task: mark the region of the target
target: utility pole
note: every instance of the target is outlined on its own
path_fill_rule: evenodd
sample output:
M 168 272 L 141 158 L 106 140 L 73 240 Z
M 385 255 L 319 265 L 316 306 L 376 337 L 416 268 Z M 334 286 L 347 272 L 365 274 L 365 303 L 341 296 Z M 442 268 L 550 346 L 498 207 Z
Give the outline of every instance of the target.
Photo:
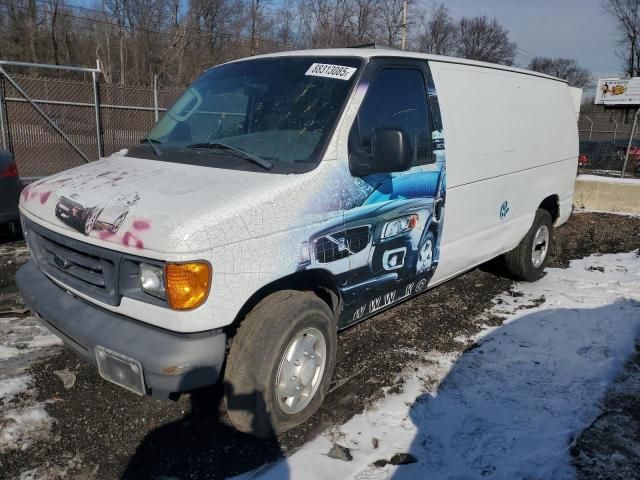
M 406 50 L 406 46 L 407 26 L 407 6 L 408 0 L 404 0 L 403 3 L 403 12 L 402 31 L 401 48 L 402 50 Z

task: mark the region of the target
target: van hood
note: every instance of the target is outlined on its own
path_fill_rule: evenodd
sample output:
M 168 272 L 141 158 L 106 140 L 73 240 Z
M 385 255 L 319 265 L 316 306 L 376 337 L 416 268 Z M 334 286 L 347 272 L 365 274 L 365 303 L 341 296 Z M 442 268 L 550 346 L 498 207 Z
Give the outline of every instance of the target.
M 109 157 L 44 179 L 27 186 L 22 192 L 20 206 L 23 213 L 44 226 L 83 241 L 115 249 L 164 253 L 191 254 L 257 236 L 269 234 L 271 230 L 292 227 L 300 213 L 301 199 L 296 203 L 297 192 L 305 191 L 304 184 L 310 175 L 287 175 L 222 169 L 127 157 L 125 151 Z M 297 214 L 287 209 L 287 205 L 297 205 Z M 258 223 L 256 215 L 261 217 Z

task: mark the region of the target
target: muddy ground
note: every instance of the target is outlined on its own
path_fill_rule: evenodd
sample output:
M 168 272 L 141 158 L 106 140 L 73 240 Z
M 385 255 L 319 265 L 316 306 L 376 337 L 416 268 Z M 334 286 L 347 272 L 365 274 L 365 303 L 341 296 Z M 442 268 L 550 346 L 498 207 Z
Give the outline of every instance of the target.
M 601 406 L 601 412 L 576 440 L 571 449 L 576 467 L 578 480 L 606 479 L 613 480 L 640 479 L 640 343 L 636 343 L 636 354 L 627 363 L 623 371 L 609 389 Z
M 3 455 L 0 464 L 3 477 L 12 478 L 27 470 L 37 468 L 39 472 L 67 471 L 82 478 L 220 478 L 246 471 L 290 453 L 321 431 L 342 423 L 382 395 L 385 388 L 401 388 L 398 373 L 422 351 L 436 350 L 444 352 L 458 351 L 467 348 L 455 339 L 461 335 L 470 335 L 481 329 L 476 316 L 492 305 L 492 297 L 510 288 L 513 282 L 499 275 L 500 267 L 497 263 L 470 272 L 341 333 L 337 363 L 332 389 L 318 413 L 307 423 L 270 441 L 257 440 L 236 432 L 229 426 L 222 410 L 219 387 L 214 387 L 183 396 L 176 402 L 164 402 L 138 397 L 102 380 L 94 369 L 83 364 L 71 353 L 61 348 L 54 349 L 49 357 L 31 370 L 39 401 L 48 401 L 46 411 L 55 419 L 52 438 L 33 445 L 25 451 L 15 450 Z M 640 219 L 606 214 L 579 213 L 572 216 L 569 222 L 558 230 L 551 266 L 564 267 L 570 260 L 592 254 L 630 251 L 640 247 Z M 0 311 L 11 317 L 22 311 L 13 281 L 15 270 L 26 258 L 23 242 L 0 241 Z M 72 388 L 66 390 L 53 371 L 66 369 L 76 374 L 77 380 Z

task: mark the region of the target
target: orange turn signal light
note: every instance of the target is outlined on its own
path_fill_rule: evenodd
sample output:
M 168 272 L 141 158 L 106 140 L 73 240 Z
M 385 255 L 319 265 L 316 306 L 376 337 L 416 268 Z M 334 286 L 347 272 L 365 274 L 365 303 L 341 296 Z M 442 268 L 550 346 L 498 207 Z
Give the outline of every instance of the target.
M 175 310 L 188 310 L 196 308 L 203 304 L 208 296 L 211 284 L 212 269 L 209 263 L 205 262 L 189 262 L 187 263 L 169 263 L 165 265 L 165 279 L 166 297 L 170 307 Z

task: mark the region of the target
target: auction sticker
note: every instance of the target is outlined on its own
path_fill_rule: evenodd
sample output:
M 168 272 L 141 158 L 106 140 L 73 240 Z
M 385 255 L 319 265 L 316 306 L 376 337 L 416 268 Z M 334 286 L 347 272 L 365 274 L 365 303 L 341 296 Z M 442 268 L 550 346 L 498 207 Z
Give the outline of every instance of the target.
M 345 80 L 349 80 L 357 69 L 353 67 L 329 64 L 313 63 L 304 75 L 308 76 L 312 76 L 330 78 Z

